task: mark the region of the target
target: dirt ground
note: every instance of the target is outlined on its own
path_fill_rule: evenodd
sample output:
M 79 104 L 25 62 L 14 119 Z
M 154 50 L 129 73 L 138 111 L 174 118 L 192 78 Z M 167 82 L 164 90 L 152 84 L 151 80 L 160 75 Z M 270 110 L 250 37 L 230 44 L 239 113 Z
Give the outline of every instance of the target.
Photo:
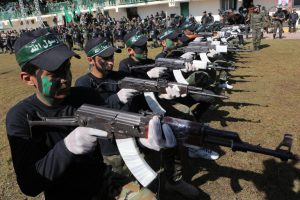
M 300 70 L 300 40 L 263 40 L 263 49 L 257 52 L 239 54 L 236 58 L 237 70 L 231 73 L 230 83 L 235 87 L 227 95 L 231 97 L 223 103 L 216 109 L 205 114 L 204 119 L 211 127 L 238 132 L 244 141 L 270 148 L 275 148 L 280 142 L 284 133 L 291 133 L 294 137 L 294 144 L 291 151 L 300 155 L 300 129 L 299 125 L 300 109 L 300 86 L 299 82 Z M 300 163 L 285 162 L 266 156 L 252 153 L 232 152 L 229 148 L 215 148 L 222 156 L 216 162 L 198 159 L 185 159 L 184 177 L 201 190 L 201 199 L 226 200 L 230 199 L 243 200 L 300 200 Z M 12 165 L 9 146 L 6 135 L 5 124 L 5 116 L 9 108 L 25 97 L 32 93 L 33 88 L 25 85 L 19 79 L 19 69 L 15 61 L 15 55 L 0 54 L 0 85 L 1 89 L 0 112 L 0 200 L 8 200 L 41 199 L 41 197 L 33 198 L 25 197 L 19 190 Z M 72 71 L 74 80 L 88 70 L 84 54 L 81 60 L 73 59 L 72 64 Z M 162 191 L 161 199 L 182 199 L 182 197 Z M 150 49 L 150 57 L 154 57 L 161 49 Z M 117 65 L 121 58 L 126 57 L 125 53 L 116 56 Z

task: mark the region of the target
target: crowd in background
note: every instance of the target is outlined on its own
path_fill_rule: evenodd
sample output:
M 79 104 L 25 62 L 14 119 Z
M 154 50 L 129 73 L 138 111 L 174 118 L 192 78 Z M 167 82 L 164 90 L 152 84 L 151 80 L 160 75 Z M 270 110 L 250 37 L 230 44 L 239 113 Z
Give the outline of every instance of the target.
M 58 25 L 57 17 L 52 20 L 56 26 L 52 27 L 72 50 L 75 44 L 79 50 L 82 50 L 87 40 L 98 37 L 106 37 L 116 46 L 120 48 L 124 47 L 123 38 L 125 34 L 133 29 L 137 29 L 141 32 L 148 36 L 152 48 L 159 47 L 158 37 L 161 31 L 162 30 L 168 27 L 178 28 L 185 22 L 191 22 L 198 25 L 200 28 L 204 25 L 211 24 L 215 21 L 211 12 L 203 12 L 200 23 L 198 23 L 192 15 L 185 17 L 177 15 L 168 15 L 163 11 L 147 16 L 143 19 L 139 16 L 137 16 L 130 18 L 123 16 L 119 20 L 104 14 L 99 10 L 97 11 L 77 14 L 74 10 L 74 17 L 70 23 L 63 23 L 66 25 Z M 237 12 L 232 9 L 224 11 L 219 10 L 220 22 L 223 24 L 250 24 L 249 17 L 252 11 L 251 8 L 246 8 L 240 7 Z M 13 46 L 15 41 L 22 32 L 28 31 L 28 29 L 24 29 L 19 32 L 14 30 L 2 31 L 0 35 L 0 44 L 1 52 L 4 53 L 8 52 L 13 53 Z M 289 12 L 285 11 L 285 19 L 290 26 L 290 32 L 295 31 L 295 25 L 299 18 L 293 11 Z M 272 26 L 272 17 L 266 8 L 262 6 L 261 11 L 265 15 L 263 28 L 267 34 Z M 27 6 L 28 1 L 25 1 Z M 292 30 L 292 25 L 294 26 Z

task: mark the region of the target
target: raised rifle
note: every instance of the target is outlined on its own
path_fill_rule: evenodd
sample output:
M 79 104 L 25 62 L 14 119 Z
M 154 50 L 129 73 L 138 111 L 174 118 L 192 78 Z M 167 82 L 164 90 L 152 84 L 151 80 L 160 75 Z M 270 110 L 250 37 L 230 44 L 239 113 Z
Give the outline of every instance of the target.
M 53 118 L 39 117 L 42 119 L 38 121 L 27 120 L 31 128 L 35 126 L 72 126 L 76 127 L 78 126 L 89 127 L 106 131 L 108 134 L 108 138 L 112 138 L 115 139 L 121 155 L 129 169 L 140 183 L 144 186 L 146 186 L 154 180 L 157 174 L 150 168 L 142 157 L 138 156 L 139 152 L 136 147 L 134 137 L 143 138 L 147 138 L 148 125 L 153 116 L 151 113 L 142 113 L 142 114 L 126 112 L 102 107 L 84 104 L 75 113 L 75 117 Z M 161 118 L 161 122 L 170 125 L 177 140 L 178 145 L 179 144 L 185 143 L 197 146 L 201 146 L 208 144 L 223 146 L 231 148 L 232 151 L 251 152 L 267 155 L 279 158 L 284 161 L 291 160 L 299 161 L 299 156 L 291 152 L 293 137 L 289 134 L 285 134 L 283 140 L 274 150 L 245 142 L 241 140 L 238 133 L 230 131 L 215 129 L 197 122 L 190 121 L 166 116 Z
M 134 78 L 130 77 L 126 77 L 124 78 L 118 82 L 118 86 L 121 88 L 125 88 L 134 89 L 141 92 L 156 92 L 162 94 L 166 93 L 166 88 L 168 87 L 172 87 L 177 86 L 181 95 L 194 94 L 203 96 L 207 96 L 219 98 L 224 99 L 228 99 L 229 97 L 222 95 L 211 94 L 204 92 L 203 88 L 191 86 L 185 84 L 174 82 L 167 82 L 169 81 L 163 79 L 153 80 Z
M 130 67 L 130 70 L 145 68 L 162 67 L 166 67 L 166 68 L 174 70 L 179 69 L 184 69 L 187 62 L 192 62 L 192 60 L 180 59 L 161 58 L 157 58 L 159 59 L 156 59 L 154 64 L 141 65 L 135 66 Z M 206 69 L 224 70 L 227 71 L 234 71 L 236 67 L 228 66 L 225 67 L 217 64 L 211 63 L 207 63 L 207 65 Z M 191 52 L 190 50 L 189 52 Z

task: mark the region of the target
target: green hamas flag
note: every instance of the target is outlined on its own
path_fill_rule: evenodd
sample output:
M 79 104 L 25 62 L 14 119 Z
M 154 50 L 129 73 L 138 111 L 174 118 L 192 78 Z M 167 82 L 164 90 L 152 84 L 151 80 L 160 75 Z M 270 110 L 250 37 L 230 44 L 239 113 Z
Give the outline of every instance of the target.
M 76 6 L 75 4 L 76 10 L 76 14 L 79 15 L 81 13 L 80 8 L 77 0 L 76 2 Z
M 73 20 L 75 17 L 75 13 L 74 15 L 75 12 L 73 8 L 71 8 L 71 16 Z
M 13 26 L 11 19 L 10 17 L 9 19 L 9 23 L 12 28 Z
M 88 5 L 88 12 L 91 13 L 92 13 L 92 4 L 89 0 Z
M 72 18 L 68 12 L 66 8 L 64 8 L 64 13 L 65 17 L 64 15 L 66 22 L 66 23 L 70 23 L 72 20 Z

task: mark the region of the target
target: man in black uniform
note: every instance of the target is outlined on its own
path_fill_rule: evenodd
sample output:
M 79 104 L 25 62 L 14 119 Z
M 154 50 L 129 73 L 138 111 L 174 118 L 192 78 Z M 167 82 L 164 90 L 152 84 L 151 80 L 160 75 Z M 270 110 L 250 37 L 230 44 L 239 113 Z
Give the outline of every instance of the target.
M 198 70 L 202 68 L 200 68 L 196 61 L 193 60 L 193 52 L 188 52 L 184 54 L 177 51 L 173 51 L 176 47 L 178 43 L 178 38 L 182 35 L 174 29 L 165 29 L 160 36 L 161 43 L 163 47 L 163 51 L 155 57 L 157 58 L 165 58 L 184 59 L 188 59 L 193 61 L 193 63 L 191 65 L 188 61 L 185 69 L 184 70 L 185 74 L 188 78 L 186 80 L 190 85 L 203 87 L 208 85 L 209 79 L 211 79 L 209 73 L 213 73 L 206 70 Z M 187 106 L 189 108 L 197 103 L 199 103 L 192 111 L 193 115 L 196 120 L 200 120 L 202 116 L 216 100 L 214 97 L 205 96 L 197 95 L 188 95 L 188 98 L 180 99 L 175 102 L 171 102 L 169 101 L 164 104 L 169 110 L 168 115 L 172 115 L 172 111 L 174 112 L 172 104 L 180 103 Z M 190 157 L 197 158 L 204 158 L 210 160 L 215 160 L 219 158 L 218 153 L 206 148 L 201 147 L 196 149 L 194 148 L 188 148 L 188 152 Z M 211 90 L 203 89 L 203 91 L 209 94 L 214 94 Z M 181 118 L 183 113 L 179 113 Z M 192 71 L 192 74 L 188 73 Z M 174 117 L 179 117 L 178 115 Z
M 24 33 L 21 38 L 17 40 L 15 45 L 16 57 L 22 71 L 20 75 L 24 83 L 35 88 L 35 94 L 21 101 L 9 110 L 6 117 L 6 125 L 8 138 L 12 155 L 12 159 L 18 183 L 23 193 L 29 196 L 35 196 L 43 192 L 46 200 L 69 199 L 92 200 L 103 199 L 114 199 L 119 195 L 121 187 L 130 180 L 111 171 L 103 162 L 98 143 L 97 136 L 107 137 L 107 132 L 91 128 L 79 127 L 75 129 L 70 127 L 52 127 L 38 126 L 30 127 L 28 120 L 40 120 L 40 116 L 45 117 L 62 117 L 73 116 L 78 107 L 85 103 L 96 105 L 106 104 L 113 105 L 119 105 L 117 95 L 111 96 L 104 101 L 100 93 L 92 89 L 80 87 L 72 88 L 71 83 L 72 77 L 70 69 L 70 57 L 80 57 L 73 52 L 55 36 L 45 29 Z M 155 127 L 148 133 L 159 134 L 161 124 L 156 120 L 151 120 Z M 146 192 L 150 199 L 155 199 L 154 195 L 148 190 L 141 190 Z
M 124 40 L 127 47 L 127 49 L 129 56 L 128 58 L 122 60 L 119 65 L 119 71 L 121 71 L 127 74 L 128 75 L 138 78 L 147 78 L 145 79 L 154 78 L 158 78 L 162 76 L 167 69 L 168 68 L 162 67 L 156 67 L 149 70 L 149 68 L 136 69 L 132 70 L 131 69 L 132 66 L 151 64 L 153 64 L 155 60 L 147 58 L 148 54 L 147 43 L 147 37 L 138 31 L 136 30 L 135 30 L 130 32 L 124 36 Z
M 169 29 L 163 30 L 159 37 L 161 44 L 163 48 L 162 52 L 157 55 L 156 55 L 155 59 L 162 58 L 177 58 L 183 54 L 178 51 L 172 51 L 177 48 L 178 44 L 178 38 L 182 36 L 182 34 L 177 30 L 170 28 Z
M 139 110 L 129 106 L 133 97 L 138 93 L 136 90 L 130 89 L 123 89 L 119 90 L 118 81 L 125 77 L 119 71 L 112 71 L 114 63 L 114 53 L 116 52 L 120 54 L 121 50 L 115 48 L 108 42 L 106 38 L 96 38 L 88 41 L 85 47 L 85 51 L 87 56 L 87 60 L 92 68 L 90 72 L 78 78 L 75 83 L 76 86 L 81 86 L 86 87 L 93 88 L 100 92 L 101 92 L 101 96 L 105 99 L 109 98 L 112 95 L 117 94 L 120 101 L 118 107 L 123 110 L 136 112 Z M 112 170 L 123 175 L 128 173 L 127 169 L 121 157 L 114 140 L 100 140 L 100 144 L 101 150 L 105 163 L 112 166 Z M 138 103 L 133 103 L 133 105 L 142 105 L 141 101 Z
M 194 24 L 190 22 L 186 22 L 182 24 L 180 28 L 181 28 L 182 31 L 183 29 L 183 33 L 181 37 L 179 37 L 179 40 L 181 44 L 181 46 L 187 46 L 189 42 L 193 41 L 195 38 L 199 37 L 199 35 L 194 33 L 195 29 L 196 28 Z
M 137 31 L 133 31 L 125 35 L 124 39 L 126 44 L 129 55 L 129 57 L 121 61 L 119 66 L 119 70 L 126 73 L 127 75 L 135 77 L 152 78 L 159 78 L 166 74 L 165 71 L 168 69 L 164 67 L 155 67 L 149 70 L 149 68 L 142 69 L 136 70 L 130 70 L 130 67 L 138 65 L 151 64 L 155 61 L 146 57 L 148 52 L 146 44 L 147 44 L 147 39 L 144 35 Z M 177 192 L 187 198 L 192 199 L 198 199 L 199 195 L 199 190 L 192 185 L 184 181 L 182 177 L 182 167 L 181 163 L 180 158 L 177 158 L 178 152 L 178 147 L 168 149 L 162 152 L 163 159 L 163 163 L 167 179 L 165 186 L 166 190 L 171 191 Z M 159 97 L 161 98 L 170 100 L 175 98 L 180 96 L 178 95 L 171 95 L 167 94 L 166 96 L 171 98 Z M 172 94 L 176 93 L 172 87 Z

